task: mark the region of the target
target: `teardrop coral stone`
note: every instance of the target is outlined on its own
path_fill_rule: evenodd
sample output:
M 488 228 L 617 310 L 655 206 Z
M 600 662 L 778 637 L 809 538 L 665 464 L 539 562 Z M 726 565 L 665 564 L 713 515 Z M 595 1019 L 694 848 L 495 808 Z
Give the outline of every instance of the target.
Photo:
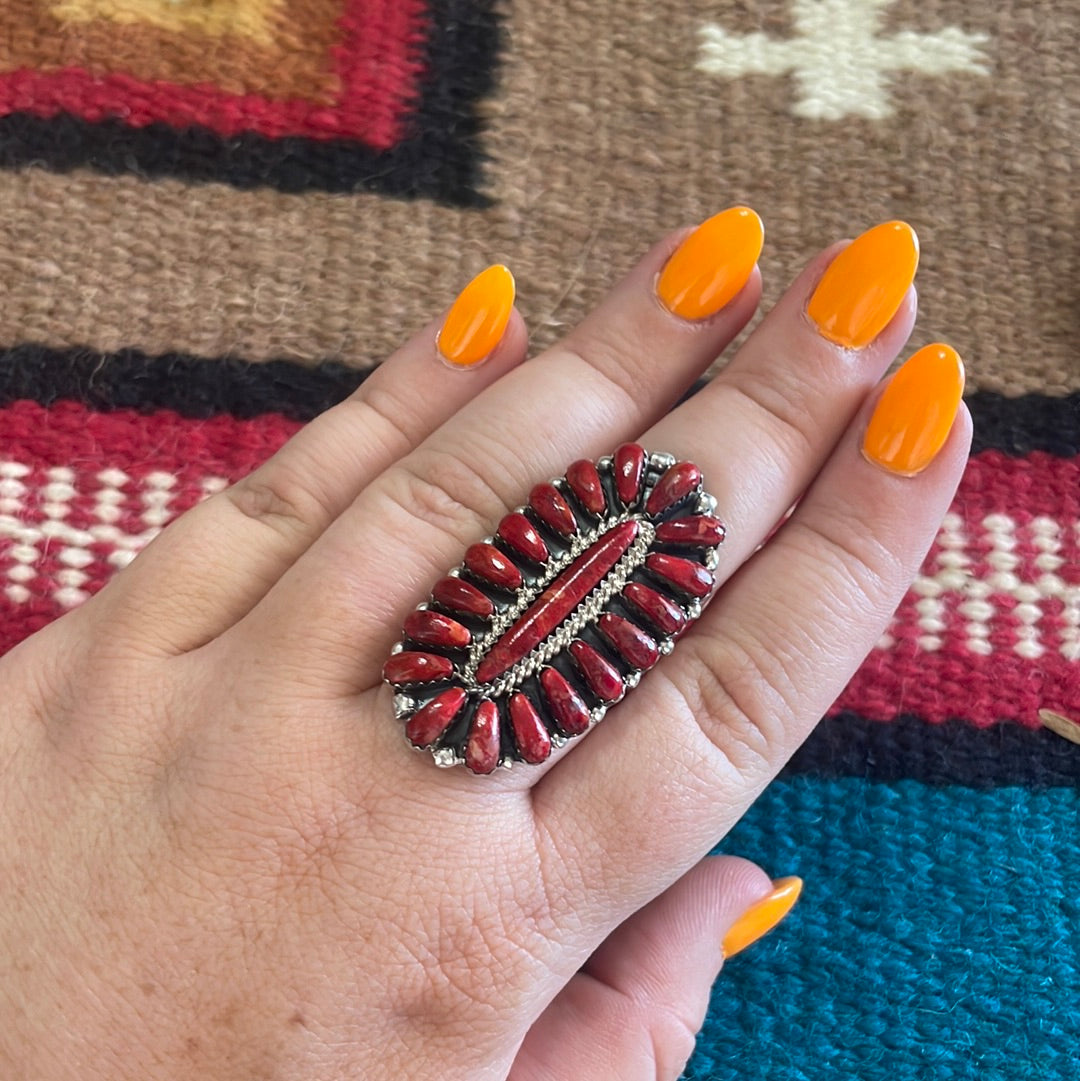
M 689 516 L 684 518 L 678 518 L 664 523 L 657 527 L 656 538 L 658 542 L 698 548 L 715 547 L 721 544 L 725 537 L 725 528 L 719 520 L 711 516 Z
M 466 550 L 464 564 L 474 574 L 495 586 L 508 590 L 514 590 L 520 587 L 523 581 L 520 571 L 510 559 L 491 544 L 480 542 L 472 545 Z
M 433 743 L 444 733 L 461 709 L 467 697 L 465 689 L 459 687 L 453 687 L 437 695 L 410 718 L 406 725 L 406 736 L 416 747 L 426 747 Z
M 598 622 L 598 629 L 617 651 L 630 665 L 643 670 L 652 667 L 659 659 L 659 652 L 656 642 L 632 622 L 607 612 Z
M 630 505 L 637 499 L 643 473 L 645 458 L 645 451 L 641 446 L 631 443 L 620 446 L 616 451 L 614 457 L 614 477 L 617 494 L 624 505 Z
M 430 610 L 416 610 L 407 617 L 404 626 L 404 632 L 407 638 L 424 645 L 455 649 L 467 648 L 471 641 L 471 634 L 467 628 L 449 617 Z
M 383 674 L 385 680 L 394 685 L 404 685 L 429 682 L 449 677 L 453 672 L 454 666 L 451 660 L 438 654 L 418 652 L 401 652 L 391 656 L 384 665 Z
M 540 683 L 549 707 L 562 732 L 570 736 L 581 734 L 588 728 L 590 721 L 590 714 L 582 699 L 561 673 L 552 668 L 544 668 L 540 674 Z
M 701 472 L 697 466 L 689 462 L 679 462 L 671 467 L 659 480 L 650 494 L 646 504 L 646 513 L 652 516 L 658 515 L 684 498 L 701 483 Z
M 498 710 L 496 704 L 488 699 L 483 699 L 479 704 L 471 720 L 465 750 L 465 764 L 473 772 L 479 774 L 490 774 L 498 765 L 500 753 L 499 726 Z
M 607 508 L 607 501 L 599 474 L 594 463 L 585 459 L 573 463 L 567 470 L 566 479 L 574 494 L 585 510 L 594 515 L 602 515 Z
M 551 751 L 551 740 L 550 735 L 534 705 L 525 694 L 518 692 L 513 695 L 509 702 L 509 713 L 515 741 L 523 759 L 529 763 L 538 763 L 547 759 Z
M 477 587 L 456 577 L 449 576 L 440 580 L 432 590 L 432 598 L 441 605 L 459 613 L 485 619 L 490 617 L 496 611 L 493 602 Z
M 663 579 L 681 592 L 697 598 L 706 596 L 710 591 L 714 583 L 714 578 L 708 569 L 694 561 L 662 553 L 652 553 L 647 557 L 645 565 L 648 570 Z
M 569 645 L 570 653 L 593 693 L 602 701 L 610 703 L 619 699 L 623 692 L 623 685 L 621 677 L 615 667 L 587 643 L 577 639 Z
M 548 549 L 537 530 L 525 515 L 519 512 L 514 512 L 503 518 L 498 531 L 500 538 L 521 555 L 535 563 L 545 564 L 549 557 Z
M 553 531 L 563 536 L 571 536 L 577 532 L 577 523 L 573 513 L 560 492 L 551 483 L 543 483 L 534 487 L 529 498 L 529 504 L 536 515 Z
M 653 626 L 666 635 L 673 635 L 682 629 L 686 620 L 684 612 L 672 601 L 655 590 L 641 583 L 631 582 L 623 589 L 623 598 Z

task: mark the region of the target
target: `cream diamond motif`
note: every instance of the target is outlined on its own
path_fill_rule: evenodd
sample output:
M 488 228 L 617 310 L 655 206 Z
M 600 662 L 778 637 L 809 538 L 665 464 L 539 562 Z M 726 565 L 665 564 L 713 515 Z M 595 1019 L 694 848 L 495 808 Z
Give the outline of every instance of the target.
M 850 115 L 880 120 L 893 114 L 888 91 L 890 74 L 905 71 L 935 75 L 957 72 L 985 76 L 989 74 L 988 58 L 982 50 L 990 36 L 950 26 L 934 33 L 903 31 L 887 36 L 881 36 L 883 16 L 894 0 L 790 0 L 797 35 L 790 39 L 776 39 L 762 33 L 735 36 L 713 22 L 702 26 L 698 70 L 726 78 L 737 78 L 747 74 L 793 75 L 800 92 L 792 111 L 800 117 L 834 121 Z

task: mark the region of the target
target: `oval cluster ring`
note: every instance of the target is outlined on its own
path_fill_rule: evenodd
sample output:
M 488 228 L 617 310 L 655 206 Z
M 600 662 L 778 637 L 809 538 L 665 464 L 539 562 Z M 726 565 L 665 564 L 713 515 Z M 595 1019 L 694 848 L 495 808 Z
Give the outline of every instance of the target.
M 438 766 L 464 765 L 474 773 L 486 774 L 514 762 L 539 763 L 569 739 L 583 734 L 622 698 L 696 620 L 711 593 L 725 527 L 715 516 L 716 500 L 705 491 L 700 470 L 694 464 L 629 443 L 598 461 L 575 461 L 561 478 L 534 486 L 526 505 L 504 516 L 495 535 L 468 547 L 462 563 L 435 584 L 429 600 L 410 614 L 382 674 L 395 691 L 394 707 L 410 745 L 430 751 Z

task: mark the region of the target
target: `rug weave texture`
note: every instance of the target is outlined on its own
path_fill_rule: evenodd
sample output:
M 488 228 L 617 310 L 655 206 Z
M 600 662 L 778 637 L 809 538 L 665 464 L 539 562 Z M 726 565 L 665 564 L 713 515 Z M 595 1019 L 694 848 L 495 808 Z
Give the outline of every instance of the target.
M 512 266 L 535 352 L 576 323 L 660 235 L 738 202 L 755 206 L 766 223 L 764 310 L 820 248 L 892 217 L 910 221 L 920 235 L 919 322 L 909 348 L 944 339 L 966 358 L 976 443 L 961 488 L 921 572 L 881 641 L 805 746 L 720 849 L 754 857 L 773 875 L 803 874 L 805 896 L 781 930 L 727 966 L 687 1077 L 1067 1078 L 1080 1036 L 1079 811 L 1080 747 L 1041 726 L 1041 708 L 1080 720 L 1080 225 L 1075 179 L 1080 173 L 1080 5 L 1041 0 L 521 0 L 8 0 L 0 17 L 0 652 L 84 601 L 179 513 L 254 468 L 305 422 L 355 388 L 378 361 L 445 307 L 473 273 L 498 260 Z

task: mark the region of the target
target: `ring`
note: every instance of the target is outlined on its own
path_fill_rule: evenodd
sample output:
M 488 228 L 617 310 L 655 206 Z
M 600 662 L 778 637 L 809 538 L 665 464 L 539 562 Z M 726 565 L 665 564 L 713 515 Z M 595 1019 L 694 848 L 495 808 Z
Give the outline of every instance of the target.
M 394 710 L 412 747 L 429 751 L 439 766 L 464 765 L 476 775 L 516 762 L 536 763 L 601 720 L 696 620 L 713 589 L 725 527 L 715 515 L 717 501 L 705 491 L 697 465 L 629 443 L 595 462 L 580 459 L 561 477 L 533 488 L 526 504 L 503 517 L 495 535 L 468 547 L 462 563 L 435 584 L 429 599 L 410 614 L 382 674 L 394 690 Z

